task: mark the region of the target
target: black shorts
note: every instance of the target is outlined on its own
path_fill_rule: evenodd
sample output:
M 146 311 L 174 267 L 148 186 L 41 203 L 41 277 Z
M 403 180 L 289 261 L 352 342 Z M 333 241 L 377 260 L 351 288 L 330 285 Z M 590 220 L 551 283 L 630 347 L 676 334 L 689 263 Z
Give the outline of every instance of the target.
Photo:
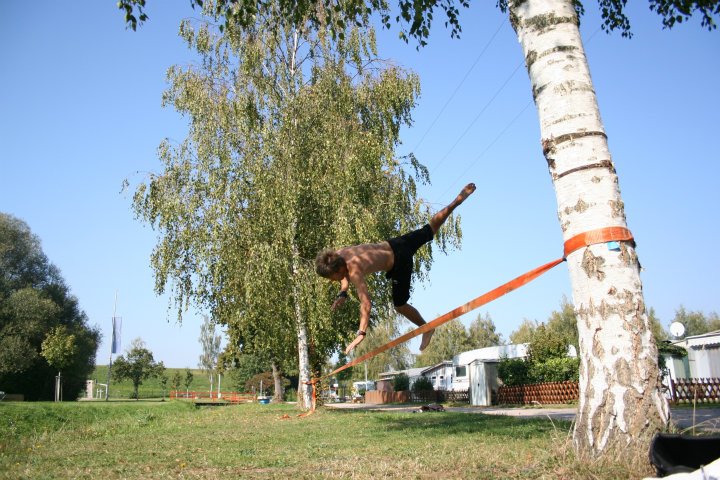
M 428 223 L 424 227 L 396 238 L 389 239 L 388 242 L 394 254 L 394 264 L 392 269 L 386 273 L 386 277 L 392 280 L 392 294 L 394 306 L 398 307 L 406 304 L 410 297 L 410 291 L 411 277 L 413 269 L 413 257 L 417 250 L 423 245 L 431 241 L 434 235 L 432 229 Z

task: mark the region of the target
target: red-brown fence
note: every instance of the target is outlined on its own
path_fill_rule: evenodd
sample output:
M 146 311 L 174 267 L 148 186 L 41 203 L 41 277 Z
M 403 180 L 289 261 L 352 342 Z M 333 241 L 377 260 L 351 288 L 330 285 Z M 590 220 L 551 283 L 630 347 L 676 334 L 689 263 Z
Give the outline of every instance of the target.
M 694 401 L 701 403 L 715 403 L 720 402 L 720 378 L 691 378 L 687 379 L 671 379 L 672 402 L 677 403 L 690 403 Z
M 375 390 L 365 392 L 365 403 L 372 404 L 397 403 L 427 403 L 444 402 L 469 403 L 469 390 L 459 391 L 431 390 L 416 392 L 404 391 L 396 392 Z
M 257 396 L 251 393 L 227 392 L 192 391 L 170 391 L 170 399 L 184 399 L 208 401 L 216 401 L 236 404 L 237 403 L 246 403 L 255 401 Z
M 557 404 L 568 403 L 579 400 L 579 389 L 578 382 L 567 381 L 515 386 L 500 386 L 498 389 L 498 404 L 532 404 L 536 403 L 545 404 Z

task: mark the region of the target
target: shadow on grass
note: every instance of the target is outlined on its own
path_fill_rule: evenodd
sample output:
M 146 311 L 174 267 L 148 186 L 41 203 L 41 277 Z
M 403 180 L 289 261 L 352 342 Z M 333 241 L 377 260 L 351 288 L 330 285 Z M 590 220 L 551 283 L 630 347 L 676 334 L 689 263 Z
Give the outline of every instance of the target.
M 498 415 L 487 415 L 479 413 L 432 412 L 418 413 L 402 413 L 342 410 L 332 411 L 332 415 L 365 415 L 367 427 L 387 431 L 406 431 L 410 434 L 435 435 L 451 435 L 478 434 L 511 437 L 515 439 L 522 438 L 530 438 L 558 431 L 564 433 L 568 432 L 571 427 L 571 421 L 553 420 L 546 418 L 521 418 Z

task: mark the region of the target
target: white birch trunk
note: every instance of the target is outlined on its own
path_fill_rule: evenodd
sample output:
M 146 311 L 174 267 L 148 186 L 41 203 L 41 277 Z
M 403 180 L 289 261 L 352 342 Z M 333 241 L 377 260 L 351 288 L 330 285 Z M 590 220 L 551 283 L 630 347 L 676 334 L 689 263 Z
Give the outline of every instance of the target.
M 609 244 L 599 244 L 579 249 L 567 257 L 580 340 L 580 398 L 573 438 L 577 451 L 596 455 L 613 446 L 624 447 L 636 441 L 645 442 L 656 431 L 664 427 L 668 419 L 667 401 L 661 393 L 656 346 L 649 327 L 639 272 L 639 264 L 633 243 L 621 242 L 618 250 L 611 250 Z M 626 227 L 625 215 L 618 184 L 580 36 L 576 13 L 570 0 L 526 0 L 521 3 L 510 3 L 510 18 L 522 46 L 539 116 L 543 149 L 556 192 L 559 219 L 565 240 L 587 231 L 613 226 Z
M 298 401 L 301 408 L 308 409 L 312 407 L 312 400 L 311 396 L 312 388 L 304 383 L 310 381 L 311 370 L 310 363 L 307 326 L 303 318 L 301 306 L 301 292 L 297 285 L 296 281 L 293 281 L 293 301 L 298 343 L 298 366 L 299 370 Z M 294 77 L 296 73 L 296 56 L 299 46 L 299 33 L 294 31 L 292 40 L 289 66 L 291 77 Z M 297 246 L 293 240 L 292 247 L 292 272 L 294 280 L 300 278 L 300 255 Z M 297 229 L 296 220 L 293 220 L 292 231 L 292 239 Z
M 304 320 L 300 303 L 300 294 L 298 286 L 293 281 L 293 300 L 296 329 L 298 344 L 298 366 L 299 370 L 298 401 L 301 407 L 305 409 L 311 408 L 312 404 L 311 394 L 312 388 L 305 383 L 311 380 L 310 375 L 311 371 L 309 353 L 307 326 Z M 293 244 L 293 257 L 292 262 L 293 278 L 300 278 L 299 265 L 300 259 L 297 247 Z

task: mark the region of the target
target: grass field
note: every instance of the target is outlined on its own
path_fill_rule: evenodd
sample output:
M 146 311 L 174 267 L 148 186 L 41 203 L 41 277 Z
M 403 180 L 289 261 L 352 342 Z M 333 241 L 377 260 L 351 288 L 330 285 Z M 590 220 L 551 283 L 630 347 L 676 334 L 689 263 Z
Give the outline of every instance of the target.
M 138 396 L 142 399 L 157 398 L 162 398 L 163 392 L 158 378 L 148 378 L 139 388 Z M 110 398 L 117 399 L 126 399 L 131 398 L 133 391 L 132 381 L 126 380 L 119 382 L 111 379 L 110 390 Z M 190 390 L 201 391 L 209 391 L 210 385 L 209 378 L 205 373 L 198 369 L 190 369 L 193 374 L 193 381 L 190 386 Z M 107 365 L 99 365 L 89 378 L 101 383 L 107 383 Z M 185 368 L 166 368 L 165 375 L 169 378 L 168 387 L 168 391 L 171 387 L 172 378 L 176 371 L 180 372 L 183 382 L 185 377 Z M 185 389 L 184 384 L 181 383 L 181 389 Z M 221 389 L 226 390 L 221 384 Z
M 297 418 L 299 412 L 293 404 L 247 405 L 197 408 L 186 402 L 112 401 L 108 402 L 42 403 L 0 403 L 0 478 L 52 479 L 61 478 L 113 479 L 136 478 L 278 478 L 557 479 L 626 479 L 641 478 L 653 473 L 647 463 L 647 453 L 610 458 L 601 462 L 581 462 L 568 444 L 569 423 L 461 413 L 394 413 L 320 410 L 307 418 Z

